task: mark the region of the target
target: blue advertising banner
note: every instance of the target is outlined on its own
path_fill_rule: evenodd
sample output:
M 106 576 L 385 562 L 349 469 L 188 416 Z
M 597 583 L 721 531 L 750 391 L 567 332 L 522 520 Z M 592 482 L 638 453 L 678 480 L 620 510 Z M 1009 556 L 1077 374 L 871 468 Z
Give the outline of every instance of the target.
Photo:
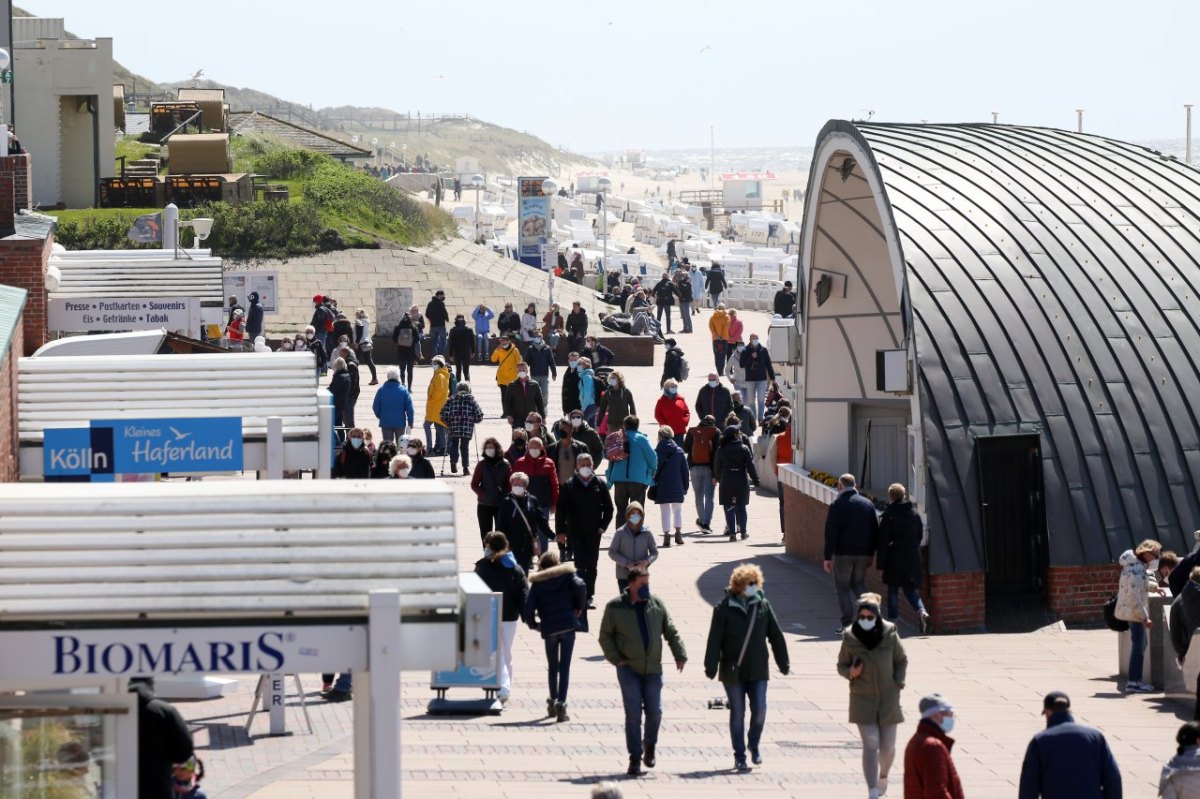
M 490 664 L 487 668 L 469 667 L 464 664 L 460 653 L 456 669 L 452 671 L 436 671 L 432 673 L 431 686 L 436 689 L 449 688 L 474 688 L 498 690 L 500 687 L 498 667 L 501 614 L 502 597 L 498 595 L 490 597 L 489 629 L 495 631 L 491 638 Z
M 153 474 L 160 473 L 241 471 L 243 467 L 242 419 L 236 417 L 112 420 L 93 420 L 88 428 L 62 429 L 46 429 L 43 443 L 43 473 L 46 478 L 65 480 L 112 480 L 115 474 Z
M 542 244 L 551 237 L 550 197 L 543 193 L 542 185 L 546 177 L 519 177 L 518 182 L 518 255 L 521 262 L 539 269 L 543 269 Z

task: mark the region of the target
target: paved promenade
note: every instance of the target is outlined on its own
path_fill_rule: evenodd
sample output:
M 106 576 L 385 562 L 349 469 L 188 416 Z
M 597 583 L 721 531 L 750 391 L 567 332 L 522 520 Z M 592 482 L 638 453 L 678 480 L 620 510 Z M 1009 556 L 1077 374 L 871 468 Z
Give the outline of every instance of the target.
M 523 626 L 517 636 L 513 696 L 503 716 L 476 718 L 426 717 L 423 711 L 432 694 L 427 673 L 405 673 L 402 686 L 403 795 L 413 797 L 586 797 L 597 779 L 617 779 L 628 797 L 702 797 L 727 795 L 733 785 L 745 796 L 865 797 L 856 729 L 847 723 L 847 683 L 835 673 L 837 612 L 830 579 L 816 567 L 782 554 L 775 496 L 762 495 L 750 504 L 750 540 L 731 544 L 724 537 L 685 533 L 686 545 L 663 551 L 651 574 L 652 590 L 666 601 L 682 633 L 691 660 L 682 674 L 667 671 L 657 767 L 639 780 L 626 779 L 622 708 L 613 668 L 603 661 L 595 636 L 600 613 L 593 614 L 593 633 L 577 638 L 569 701 L 570 723 L 556 724 L 544 718 L 546 692 L 541 637 Z M 1174 732 L 1192 709 L 1164 703 L 1161 695 L 1122 696 L 1116 688 L 1116 638 L 1107 630 L 1068 631 L 1054 628 L 1023 635 L 920 636 L 910 627 L 901 627 L 910 663 L 903 703 L 907 719 L 899 734 L 901 752 L 891 777 L 891 796 L 902 796 L 902 748 L 915 728 L 917 701 L 924 692 L 941 691 L 955 704 L 958 717 L 954 755 L 968 797 L 1013 797 L 1027 740 L 1042 727 L 1041 696 L 1054 688 L 1069 692 L 1078 719 L 1105 730 L 1124 776 L 1126 797 L 1154 797 L 1160 766 L 1174 752 Z M 319 699 L 317 675 L 304 675 L 314 733 L 306 734 L 296 696 L 289 696 L 289 737 L 265 737 L 266 718 L 259 716 L 249 738 L 240 730 L 252 700 L 252 678 L 221 700 L 181 704 L 211 776 L 204 782 L 210 796 L 232 799 L 352 798 L 351 704 L 330 705 Z M 707 700 L 724 694 L 719 684 L 705 679 L 701 660 L 711 611 L 735 564 L 757 562 L 766 574 L 765 588 L 785 630 L 793 665 L 789 677 L 772 674 L 762 765 L 746 775 L 734 773 L 725 710 L 708 710 Z M 462 569 L 470 569 L 480 552 L 468 477 L 446 478 L 455 490 L 460 527 L 459 548 Z M 711 364 L 705 311 L 691 336 L 677 336 L 691 363 L 691 377 L 682 390 L 691 403 Z M 644 430 L 654 436 L 653 409 L 661 366 L 623 370 L 636 397 Z M 480 436 L 503 432 L 491 366 L 473 368 L 475 392 L 488 415 Z M 602 559 L 597 601 L 617 592 L 612 571 Z M 422 418 L 428 367 L 417 370 L 418 421 Z M 746 313 L 747 332 L 766 333 L 766 314 Z M 357 420 L 369 421 L 372 391 L 365 382 Z M 694 506 L 685 505 L 685 530 L 694 530 Z M 551 409 L 560 410 L 558 383 L 551 387 Z M 658 512 L 651 506 L 646 519 L 657 530 Z

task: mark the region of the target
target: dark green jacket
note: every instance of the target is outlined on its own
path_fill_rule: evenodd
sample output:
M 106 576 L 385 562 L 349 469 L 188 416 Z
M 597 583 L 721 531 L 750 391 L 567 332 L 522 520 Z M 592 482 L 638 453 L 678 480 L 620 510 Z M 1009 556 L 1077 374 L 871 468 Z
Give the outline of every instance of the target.
M 767 599 L 760 593 L 749 601 L 727 593 L 726 597 L 714 607 L 704 662 L 705 674 L 711 679 L 717 675 L 722 683 L 769 680 L 768 641 L 777 665 L 782 674 L 788 674 L 790 665 L 786 642 L 777 619 Z M 749 640 L 740 668 L 735 667 L 749 633 Z M 752 613 L 755 619 L 753 631 L 749 631 Z
M 665 637 L 675 661 L 687 661 L 687 655 L 681 638 L 664 603 L 652 594 L 646 602 L 646 619 L 649 636 L 649 649 L 643 645 L 634 604 L 630 600 L 627 591 L 609 601 L 604 609 L 599 636 L 599 642 L 605 658 L 614 666 L 623 662 L 635 672 L 642 675 L 662 674 L 662 642 Z

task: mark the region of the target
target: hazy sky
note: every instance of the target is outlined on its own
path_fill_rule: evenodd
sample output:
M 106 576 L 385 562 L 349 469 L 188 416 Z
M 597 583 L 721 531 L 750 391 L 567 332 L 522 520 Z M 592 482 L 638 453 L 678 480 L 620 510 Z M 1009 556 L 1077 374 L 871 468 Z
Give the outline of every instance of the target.
M 719 147 L 811 145 L 825 120 L 863 116 L 868 108 L 882 121 L 989 121 L 996 110 L 1002 121 L 1074 128 L 1076 107 L 1086 108 L 1085 130 L 1127 139 L 1182 138 L 1185 102 L 1200 102 L 1195 43 L 1200 14 L 1197 0 L 1130 2 L 1106 0 L 911 0 L 842 2 L 799 0 L 610 0 L 604 3 L 553 0 L 436 0 L 428 2 L 277 0 L 213 0 L 155 3 L 114 11 L 111 3 L 94 0 L 18 0 L 17 5 L 37 15 L 66 17 L 68 30 L 83 37 L 113 36 L 115 57 L 127 67 L 156 81 L 181 80 L 201 68 L 212 79 L 307 104 L 381 106 L 404 112 L 465 112 L 583 152 L 625 147 L 707 148 L 711 124 Z M 136 39 L 137 30 L 153 31 L 153 37 Z

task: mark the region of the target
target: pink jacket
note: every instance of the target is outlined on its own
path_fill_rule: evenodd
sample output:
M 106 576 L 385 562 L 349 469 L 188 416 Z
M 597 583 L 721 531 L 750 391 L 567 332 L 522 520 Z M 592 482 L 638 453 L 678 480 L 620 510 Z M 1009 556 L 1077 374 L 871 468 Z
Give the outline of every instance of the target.
M 744 329 L 744 324 L 740 318 L 731 318 L 729 328 L 728 337 L 728 341 L 736 343 L 741 342 Z

